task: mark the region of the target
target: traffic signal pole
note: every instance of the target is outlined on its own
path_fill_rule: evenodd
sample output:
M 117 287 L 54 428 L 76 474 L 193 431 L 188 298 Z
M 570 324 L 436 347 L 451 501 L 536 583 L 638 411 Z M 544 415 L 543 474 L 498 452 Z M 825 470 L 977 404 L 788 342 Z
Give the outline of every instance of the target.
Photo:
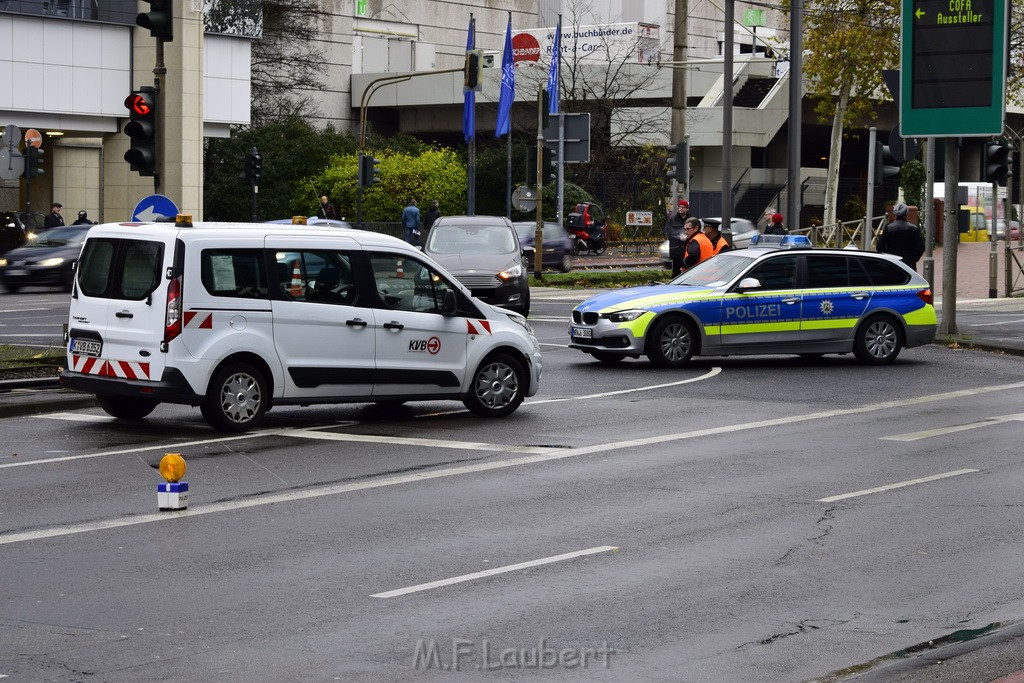
M 875 178 L 876 164 L 876 149 L 877 129 L 872 126 L 869 130 L 868 155 L 868 175 L 865 218 L 862 241 L 862 247 L 864 251 L 870 250 L 872 227 L 872 219 L 874 200 L 874 189 L 876 182 L 881 182 L 880 178 Z M 840 250 L 843 246 L 841 242 L 843 230 L 840 223 L 836 230 L 836 248 Z
M 542 235 L 543 223 L 542 211 L 543 201 L 544 170 L 543 157 L 543 122 L 545 110 L 544 105 L 544 98 L 545 90 L 543 84 L 538 90 L 537 100 L 538 114 L 536 145 L 536 168 L 537 188 L 536 221 L 534 248 L 534 275 L 538 280 L 542 280 L 543 234 Z

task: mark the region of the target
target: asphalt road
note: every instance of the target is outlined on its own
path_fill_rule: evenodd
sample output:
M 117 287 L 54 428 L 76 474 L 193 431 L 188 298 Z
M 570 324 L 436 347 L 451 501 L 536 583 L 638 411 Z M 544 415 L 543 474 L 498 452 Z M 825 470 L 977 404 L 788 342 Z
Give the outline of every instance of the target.
M 161 405 L 143 425 L 115 422 L 96 409 L 0 420 L 0 673 L 13 681 L 302 680 L 449 680 L 456 662 L 464 679 L 516 680 L 531 675 L 592 680 L 789 681 L 819 678 L 955 631 L 1021 618 L 1024 590 L 1019 581 L 1020 442 L 1024 371 L 1019 358 L 936 345 L 905 351 L 894 366 L 868 369 L 843 356 L 806 361 L 788 357 L 700 359 L 684 370 L 666 373 L 637 360 L 608 368 L 565 346 L 565 317 L 574 293 L 547 292 L 534 296 L 532 321 L 546 354 L 543 387 L 515 415 L 496 421 L 472 417 L 456 402 L 414 403 L 389 413 L 362 406 L 274 409 L 263 432 L 232 438 L 212 432 L 193 408 Z M 155 465 L 166 452 L 180 452 L 188 462 L 189 510 L 157 512 Z

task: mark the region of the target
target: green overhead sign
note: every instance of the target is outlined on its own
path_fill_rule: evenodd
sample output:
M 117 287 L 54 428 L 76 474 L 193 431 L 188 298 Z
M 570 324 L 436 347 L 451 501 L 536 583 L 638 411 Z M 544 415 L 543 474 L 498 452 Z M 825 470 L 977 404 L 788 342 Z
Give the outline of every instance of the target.
M 949 137 L 1002 135 L 1005 119 L 1008 0 L 902 0 L 900 116 L 900 132 L 903 137 Z

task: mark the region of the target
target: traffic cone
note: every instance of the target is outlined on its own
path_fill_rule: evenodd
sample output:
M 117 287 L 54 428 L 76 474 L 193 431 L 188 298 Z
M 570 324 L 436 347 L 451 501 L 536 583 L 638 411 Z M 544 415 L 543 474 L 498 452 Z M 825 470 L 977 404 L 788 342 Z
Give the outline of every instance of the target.
M 396 268 L 396 278 L 404 278 L 403 261 L 402 259 L 397 259 Z
M 293 266 L 293 270 L 288 292 L 294 297 L 303 297 L 303 284 L 299 261 L 295 260 Z

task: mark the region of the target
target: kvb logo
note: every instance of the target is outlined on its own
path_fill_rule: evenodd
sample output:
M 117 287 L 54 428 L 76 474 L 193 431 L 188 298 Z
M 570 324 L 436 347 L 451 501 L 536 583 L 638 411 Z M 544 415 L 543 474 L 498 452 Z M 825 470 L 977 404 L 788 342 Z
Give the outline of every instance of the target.
M 440 351 L 441 343 L 437 337 L 432 337 L 427 340 L 410 340 L 408 350 L 411 352 L 426 352 L 431 355 L 435 355 Z

